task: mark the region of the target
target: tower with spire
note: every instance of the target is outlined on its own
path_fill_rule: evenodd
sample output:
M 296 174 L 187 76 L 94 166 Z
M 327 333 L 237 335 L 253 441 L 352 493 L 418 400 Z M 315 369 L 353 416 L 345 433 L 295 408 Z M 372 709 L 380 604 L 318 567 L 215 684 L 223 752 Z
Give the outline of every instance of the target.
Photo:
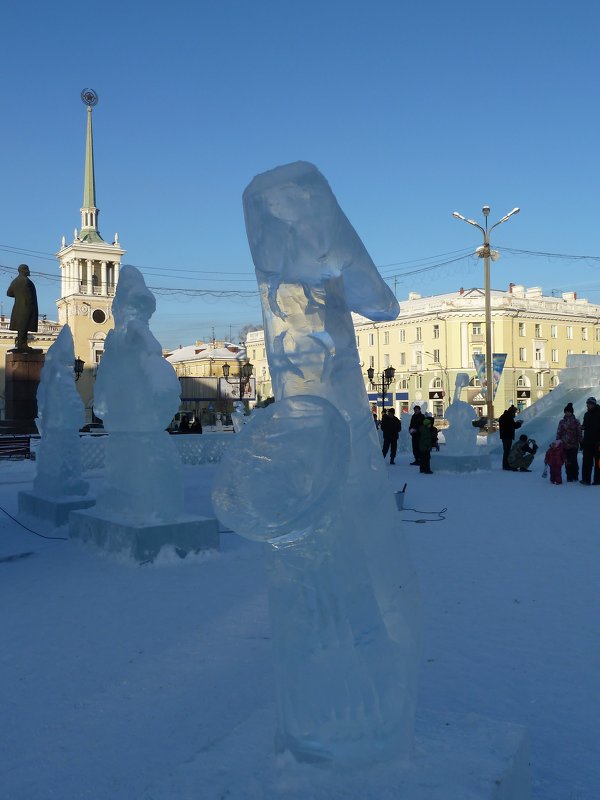
M 61 325 L 69 324 L 73 335 L 76 356 L 84 361 L 84 371 L 78 386 L 86 404 L 86 410 L 91 409 L 93 394 L 93 381 L 95 370 L 104 350 L 104 341 L 108 332 L 113 326 L 111 307 L 118 279 L 121 260 L 125 252 L 120 246 L 117 233 L 111 243 L 107 243 L 101 236 L 98 223 L 99 211 L 96 200 L 92 119 L 93 107 L 99 102 L 96 93 L 90 89 L 84 89 L 81 96 L 87 110 L 84 187 L 80 229 L 75 229 L 73 241 L 68 245 L 64 236 L 57 257 L 59 261 L 61 278 L 61 293 L 57 301 L 58 320 Z

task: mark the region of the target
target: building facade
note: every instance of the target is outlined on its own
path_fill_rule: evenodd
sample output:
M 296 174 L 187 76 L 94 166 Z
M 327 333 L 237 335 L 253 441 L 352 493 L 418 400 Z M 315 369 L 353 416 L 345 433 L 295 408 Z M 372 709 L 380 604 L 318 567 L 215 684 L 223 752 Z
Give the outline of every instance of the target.
M 391 366 L 395 368 L 394 379 L 385 398 L 385 406 L 394 405 L 398 413 L 419 403 L 441 418 L 454 396 L 457 373 L 468 373 L 471 382 L 461 396 L 481 415 L 486 414 L 485 402 L 474 365 L 473 355 L 485 354 L 485 314 L 483 289 L 474 288 L 446 294 L 424 297 L 416 293 L 400 303 L 400 314 L 394 321 L 374 322 L 353 314 L 359 357 L 369 398 L 381 407 L 383 394 L 367 378 L 366 370 L 372 366 L 378 383 L 383 370 Z M 496 417 L 511 404 L 524 409 L 558 385 L 560 370 L 566 366 L 567 354 L 600 354 L 600 306 L 578 298 L 574 292 L 565 292 L 560 297 L 544 296 L 541 288 L 511 284 L 506 291 L 491 291 L 493 353 L 506 354 L 506 360 L 494 402 Z M 249 357 L 255 365 L 258 396 L 269 397 L 272 393 L 262 330 L 248 333 L 246 344 Z

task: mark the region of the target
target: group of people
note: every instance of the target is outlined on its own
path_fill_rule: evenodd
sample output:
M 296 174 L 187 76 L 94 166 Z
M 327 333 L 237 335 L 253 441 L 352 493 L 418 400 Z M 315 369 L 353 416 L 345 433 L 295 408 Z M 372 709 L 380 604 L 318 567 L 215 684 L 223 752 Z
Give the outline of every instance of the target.
M 566 482 L 577 482 L 579 475 L 578 452 L 582 451 L 581 479 L 579 482 L 584 485 L 600 485 L 600 408 L 595 397 L 589 397 L 586 402 L 586 411 L 581 424 L 575 416 L 572 403 L 568 402 L 564 409 L 564 416 L 559 422 L 555 439 L 550 445 L 545 455 L 544 462 L 550 473 L 550 482 L 556 485 L 562 484 L 562 467 L 565 466 Z M 523 433 L 515 443 L 515 433 L 522 423 L 515 419 L 517 411 L 516 406 L 511 406 L 499 417 L 499 432 L 503 447 L 503 470 L 531 472 L 529 468 L 538 448 L 534 440 L 529 438 Z
M 439 450 L 437 431 L 432 418 L 423 414 L 417 404 L 413 409 L 413 413 L 409 425 L 414 460 L 410 465 L 418 465 L 422 474 L 433 474 L 431 467 L 431 450 L 435 447 Z M 390 464 L 395 464 L 398 439 L 402 425 L 393 408 L 383 412 L 381 423 L 377 422 L 376 409 L 372 410 L 375 423 L 381 429 L 383 436 L 383 444 L 382 451 L 384 459 L 390 451 Z

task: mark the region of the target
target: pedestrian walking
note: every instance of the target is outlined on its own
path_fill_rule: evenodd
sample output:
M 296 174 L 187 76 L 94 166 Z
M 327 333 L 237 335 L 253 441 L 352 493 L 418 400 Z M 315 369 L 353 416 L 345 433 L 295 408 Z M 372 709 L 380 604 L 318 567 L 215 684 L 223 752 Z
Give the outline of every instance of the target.
M 414 459 L 411 465 L 420 465 L 420 458 L 419 435 L 420 428 L 425 417 L 421 412 L 421 408 L 418 404 L 413 407 L 413 414 L 410 421 L 409 428 L 409 432 L 411 436 L 413 456 Z
M 552 442 L 545 455 L 544 464 L 548 466 L 550 471 L 550 483 L 557 485 L 562 484 L 562 467 L 566 462 L 565 451 L 562 441 L 556 440 Z
M 396 417 L 394 408 L 390 408 L 387 412 L 383 414 L 380 425 L 383 435 L 383 446 L 382 453 L 385 460 L 388 450 L 390 450 L 390 464 L 395 464 L 395 460 L 397 449 L 398 438 L 401 428 L 401 421 Z
M 564 451 L 565 459 L 566 481 L 571 482 L 577 481 L 579 477 L 578 453 L 582 439 L 581 425 L 574 415 L 573 405 L 569 401 L 564 409 L 564 416 L 559 422 L 556 435 L 556 439 L 562 443 Z
M 600 485 L 600 410 L 595 397 L 589 397 L 586 402 L 586 412 L 583 417 L 582 428 L 583 434 L 581 447 L 583 455 L 582 454 L 581 484 L 588 485 L 592 484 L 592 469 L 593 471 L 593 485 Z
M 504 470 L 510 470 L 509 456 L 515 437 L 515 432 L 523 423 L 519 420 L 514 420 L 518 409 L 512 404 L 508 409 L 503 412 L 499 419 L 499 435 L 503 445 L 503 457 L 502 466 Z

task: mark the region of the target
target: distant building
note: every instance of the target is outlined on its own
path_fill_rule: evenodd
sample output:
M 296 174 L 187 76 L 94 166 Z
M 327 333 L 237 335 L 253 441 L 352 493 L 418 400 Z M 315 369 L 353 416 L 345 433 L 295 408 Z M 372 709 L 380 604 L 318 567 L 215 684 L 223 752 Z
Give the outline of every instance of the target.
M 210 422 L 214 413 L 227 413 L 232 410 L 234 401 L 240 399 L 240 388 L 242 392 L 242 399 L 252 404 L 256 401 L 256 392 L 255 377 L 250 377 L 248 381 L 240 380 L 240 369 L 247 363 L 246 350 L 241 346 L 225 341 L 214 341 L 207 343 L 198 340 L 194 345 L 164 351 L 166 359 L 174 367 L 181 386 L 181 409 Z M 225 379 L 223 367 L 229 368 L 229 376 Z
M 369 399 L 381 405 L 381 394 L 369 382 L 365 371 L 372 366 L 377 377 L 390 365 L 397 371 L 384 404 L 394 406 L 399 413 L 416 402 L 425 403 L 435 416 L 441 417 L 453 397 L 457 372 L 467 372 L 471 377 L 470 385 L 461 395 L 481 415 L 485 415 L 485 402 L 474 366 L 473 355 L 485 353 L 485 318 L 483 289 L 476 288 L 452 293 L 423 297 L 417 293 L 410 293 L 408 300 L 400 302 L 400 316 L 393 321 L 374 323 L 358 315 L 353 315 L 359 357 Z M 575 292 L 565 292 L 560 297 L 544 296 L 541 288 L 511 284 L 506 291 L 491 291 L 493 352 L 508 354 L 494 403 L 496 417 L 511 404 L 524 409 L 558 385 L 560 372 L 569 354 L 600 354 L 600 306 L 578 298 Z M 273 395 L 262 330 L 248 333 L 246 344 L 249 357 L 255 366 L 258 395 L 263 398 Z

